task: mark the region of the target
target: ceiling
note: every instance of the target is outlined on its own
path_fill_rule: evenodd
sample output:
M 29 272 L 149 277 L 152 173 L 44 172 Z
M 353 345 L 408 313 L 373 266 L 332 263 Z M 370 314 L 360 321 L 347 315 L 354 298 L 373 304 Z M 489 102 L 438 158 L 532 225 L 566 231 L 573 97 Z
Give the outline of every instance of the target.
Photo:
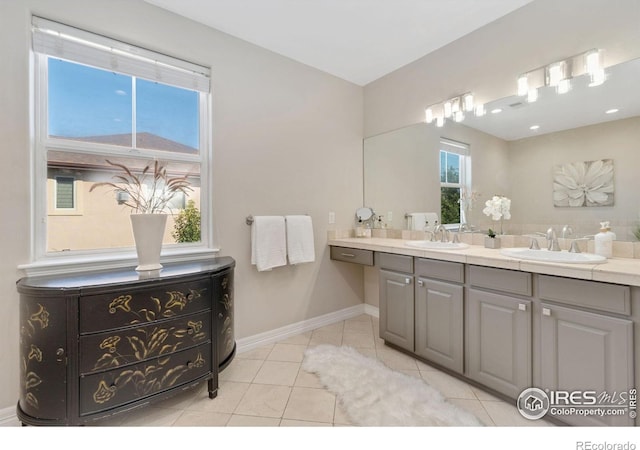
M 531 0 L 260 0 L 143 0 L 170 11 L 359 85 L 363 86 L 458 39 L 467 34 L 531 2 Z

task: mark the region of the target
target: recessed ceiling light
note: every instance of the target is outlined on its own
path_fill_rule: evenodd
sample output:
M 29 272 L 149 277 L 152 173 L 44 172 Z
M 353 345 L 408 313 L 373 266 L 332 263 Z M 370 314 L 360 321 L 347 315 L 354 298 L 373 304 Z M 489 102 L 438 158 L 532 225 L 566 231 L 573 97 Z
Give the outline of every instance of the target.
M 618 112 L 619 110 L 615 108 L 611 109 L 608 110 L 604 112 L 607 114 L 612 114 Z
M 502 109 L 500 108 L 496 108 L 490 111 L 494 114 L 502 112 Z
M 534 125 L 530 127 L 530 130 L 534 130 L 534 131 L 539 129 L 541 127 L 538 125 Z

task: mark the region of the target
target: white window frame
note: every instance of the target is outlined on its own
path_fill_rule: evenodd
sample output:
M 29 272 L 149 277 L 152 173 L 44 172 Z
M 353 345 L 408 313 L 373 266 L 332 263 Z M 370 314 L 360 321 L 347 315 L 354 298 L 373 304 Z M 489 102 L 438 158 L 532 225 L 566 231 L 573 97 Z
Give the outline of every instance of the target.
M 31 235 L 31 261 L 18 267 L 29 275 L 45 275 L 63 273 L 71 270 L 76 271 L 98 270 L 135 265 L 136 255 L 135 248 L 82 250 L 59 252 L 47 252 L 47 150 L 71 151 L 104 156 L 118 156 L 200 164 L 201 241 L 197 243 L 186 243 L 163 245 L 161 261 L 165 263 L 186 260 L 205 259 L 216 255 L 219 250 L 215 245 L 211 191 L 213 175 L 212 164 L 212 93 L 207 83 L 207 91 L 199 90 L 199 155 L 172 153 L 169 159 L 166 151 L 134 148 L 48 137 L 48 85 L 47 54 L 34 51 L 33 46 L 30 54 L 32 65 L 32 159 L 33 163 L 31 189 L 32 218 Z M 140 59 L 155 56 L 165 65 L 172 61 L 184 63 L 188 69 L 191 64 L 103 37 L 43 19 L 34 17 L 34 25 L 52 25 L 89 39 L 94 37 L 103 48 L 105 43 L 129 50 Z
M 471 158 L 470 145 L 468 144 L 445 138 L 441 138 L 439 148 L 439 157 L 442 151 L 449 153 L 457 154 L 461 156 L 460 161 L 459 183 L 440 182 L 440 187 L 451 187 L 460 189 L 462 194 L 465 190 L 470 193 L 471 183 Z M 455 223 L 453 224 L 442 224 L 448 229 L 458 229 L 461 223 Z M 460 217 L 462 217 L 462 205 L 460 205 Z M 440 202 L 442 202 L 442 194 L 440 194 Z

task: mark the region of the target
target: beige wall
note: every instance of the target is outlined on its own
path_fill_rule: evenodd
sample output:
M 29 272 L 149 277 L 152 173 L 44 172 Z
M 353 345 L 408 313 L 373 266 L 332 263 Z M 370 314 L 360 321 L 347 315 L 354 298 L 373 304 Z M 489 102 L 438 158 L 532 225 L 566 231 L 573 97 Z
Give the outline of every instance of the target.
M 361 268 L 330 262 L 326 250 L 329 211 L 336 212 L 336 228 L 350 228 L 355 209 L 362 204 L 362 88 L 229 36 L 135 0 L 2 0 L 0 4 L 0 54 L 5 62 L 0 65 L 0 83 L 6 88 L 0 90 L 0 166 L 5 168 L 0 198 L 4 206 L 0 247 L 1 328 L 0 367 L 0 412 L 13 410 L 18 397 L 18 297 L 14 284 L 21 275 L 16 266 L 29 262 L 30 196 L 29 70 L 30 14 L 34 13 L 138 45 L 207 65 L 212 67 L 214 154 L 213 201 L 217 240 L 223 254 L 236 258 L 236 329 L 238 339 L 363 303 L 363 277 Z M 313 219 L 316 239 L 316 262 L 259 273 L 250 264 L 250 228 L 244 223 L 247 215 L 309 213 Z
M 606 66 L 640 57 L 640 2 L 632 0 L 536 0 L 510 14 L 398 70 L 367 85 L 364 91 L 365 137 L 424 121 L 424 111 L 427 106 L 470 91 L 474 93 L 477 100 L 484 103 L 515 94 L 517 76 L 524 72 L 594 48 L 603 48 Z

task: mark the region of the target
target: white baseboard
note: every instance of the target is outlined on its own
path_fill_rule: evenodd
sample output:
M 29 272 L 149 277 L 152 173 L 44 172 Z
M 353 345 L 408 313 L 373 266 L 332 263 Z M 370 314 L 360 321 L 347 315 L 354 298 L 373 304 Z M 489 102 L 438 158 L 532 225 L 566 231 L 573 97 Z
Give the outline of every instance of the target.
M 242 353 L 264 345 L 271 344 L 296 335 L 302 333 L 345 320 L 364 314 L 368 314 L 373 316 L 378 317 L 378 309 L 370 305 L 362 304 L 292 324 L 279 328 L 248 337 L 237 340 L 237 352 Z
M 17 417 L 16 410 L 16 406 L 0 409 L 0 427 L 20 426 L 20 422 Z

